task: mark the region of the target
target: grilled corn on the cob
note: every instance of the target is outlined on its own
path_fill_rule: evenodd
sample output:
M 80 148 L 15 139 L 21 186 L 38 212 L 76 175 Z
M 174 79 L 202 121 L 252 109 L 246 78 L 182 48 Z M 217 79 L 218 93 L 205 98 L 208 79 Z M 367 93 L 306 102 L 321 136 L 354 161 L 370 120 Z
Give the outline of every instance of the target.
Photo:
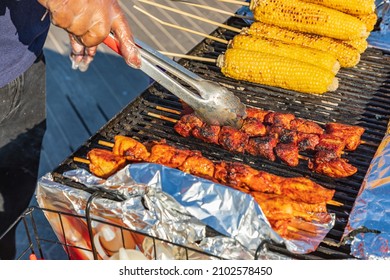
M 315 34 L 343 40 L 352 39 L 366 36 L 367 32 L 365 24 L 355 17 L 320 5 L 303 2 L 299 0 L 252 0 L 251 5 L 255 20 L 270 24 L 274 24 L 278 26 L 293 30 Z
M 340 68 L 340 64 L 334 56 L 326 52 L 302 46 L 294 44 L 288 44 L 281 41 L 263 37 L 241 34 L 237 34 L 232 40 L 228 46 L 232 48 L 249 50 L 268 53 L 294 59 L 312 64 L 332 72 L 336 74 Z
M 360 15 L 369 14 L 375 11 L 375 0 L 302 0 L 302 1 L 321 5 L 334 9 L 341 11 L 348 14 L 355 15 Z
M 305 93 L 322 94 L 328 91 L 333 91 L 337 89 L 338 85 L 338 80 L 332 72 L 323 69 L 300 61 L 266 53 L 257 52 L 240 49 L 227 49 L 224 55 L 221 55 L 218 59 L 217 65 L 221 68 L 222 73 L 226 76 L 238 80 L 242 80 L 265 85 L 278 87 Z
M 285 42 L 285 43 L 296 44 L 328 52 L 336 57 L 339 62 L 341 67 L 354 67 L 360 60 L 360 53 L 353 47 L 347 44 L 343 41 L 323 36 L 289 30 L 272 25 L 259 22 L 255 22 L 248 28 L 244 28 L 242 33 L 276 39 Z
M 346 40 L 345 43 L 348 44 L 356 49 L 359 53 L 363 53 L 367 48 L 368 46 L 368 42 L 366 38 L 362 38 L 360 39 L 350 40 Z

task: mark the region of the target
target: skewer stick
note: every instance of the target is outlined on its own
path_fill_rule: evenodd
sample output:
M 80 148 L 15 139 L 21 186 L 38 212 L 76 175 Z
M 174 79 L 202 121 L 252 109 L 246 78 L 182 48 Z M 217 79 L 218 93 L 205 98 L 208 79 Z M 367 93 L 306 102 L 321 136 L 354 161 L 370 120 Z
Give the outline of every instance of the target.
M 226 29 L 237 33 L 241 32 L 241 29 L 237 28 L 224 24 L 204 18 L 182 11 L 178 9 L 173 8 L 153 2 L 152 2 L 148 0 L 137 0 L 140 2 L 147 4 L 177 13 L 188 17 L 194 18 L 198 20 L 203 21 Z M 135 5 L 134 8 L 136 7 Z
M 227 15 L 231 17 L 235 17 L 245 19 L 254 20 L 254 18 L 253 17 L 240 15 L 230 12 L 226 11 L 216 8 L 204 5 L 198 4 L 193 3 L 179 0 L 174 0 L 174 2 L 178 2 L 185 5 L 188 5 L 203 9 L 209 10 L 223 14 Z
M 158 110 L 159 110 L 175 114 L 180 115 L 181 115 L 181 112 L 177 110 L 172 109 L 160 106 L 158 106 L 154 107 Z
M 76 162 L 84 163 L 86 164 L 90 164 L 90 160 L 78 157 L 74 157 L 73 160 Z
M 223 39 L 218 38 L 214 36 L 209 35 L 205 33 L 200 32 L 183 27 L 166 22 L 154 16 L 142 9 L 136 6 L 132 6 L 136 9 L 142 13 L 150 17 L 158 22 L 163 25 L 164 25 L 177 29 L 195 34 L 207 38 L 220 42 L 224 44 L 228 44 L 228 41 Z
M 340 202 L 333 200 L 329 200 L 331 201 L 327 201 L 327 204 L 335 206 L 343 206 L 344 204 Z
M 103 146 L 104 146 L 112 148 L 114 147 L 114 143 L 108 142 L 109 141 L 99 140 L 98 143 L 99 144 Z
M 235 4 L 243 6 L 248 6 L 249 8 L 250 4 L 249 2 L 248 2 L 236 0 L 218 0 L 216 1 L 228 3 Z
M 210 58 L 206 58 L 202 57 L 189 55 L 176 53 L 162 51 L 158 51 L 162 54 L 166 56 L 172 57 L 183 58 L 187 59 L 200 61 L 207 62 L 215 64 L 217 63 L 217 59 Z

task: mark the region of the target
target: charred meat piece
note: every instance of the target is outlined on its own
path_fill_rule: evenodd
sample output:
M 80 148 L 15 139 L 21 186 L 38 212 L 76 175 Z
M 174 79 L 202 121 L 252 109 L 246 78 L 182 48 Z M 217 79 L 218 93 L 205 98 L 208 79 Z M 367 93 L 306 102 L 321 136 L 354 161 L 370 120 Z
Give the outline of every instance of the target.
M 295 119 L 295 115 L 288 113 L 269 112 L 264 118 L 264 122 L 266 125 L 279 126 L 283 127 L 287 129 L 290 129 L 290 125 L 291 121 Z
M 295 131 L 306 133 L 316 134 L 320 135 L 324 133 L 324 129 L 318 124 L 312 121 L 306 120 L 299 118 L 295 118 L 297 119 L 292 120 L 290 124 L 290 129 L 297 130 Z
M 318 144 L 320 139 L 320 137 L 318 134 L 306 133 L 302 132 L 298 132 L 297 135 L 298 141 L 297 139 L 298 147 L 299 151 L 313 151 Z
M 151 154 L 148 160 L 150 162 L 164 165 L 172 168 L 176 168 L 182 165 L 189 156 L 196 154 L 200 154 L 200 152 L 182 149 L 178 149 L 167 144 L 157 144 L 152 146 L 151 150 Z
M 269 136 L 257 137 L 250 138 L 247 145 L 246 144 L 245 151 L 248 153 L 254 156 L 260 156 L 272 161 L 275 161 L 276 157 L 274 151 L 274 149 L 279 141 L 277 139 L 274 134 Z
M 315 153 L 313 160 L 310 160 L 308 165 L 309 169 L 321 174 L 324 174 L 330 177 L 337 178 L 342 178 L 351 176 L 357 172 L 357 168 L 353 165 L 349 164 L 347 160 L 339 157 L 334 151 L 327 151 L 323 150 Z
M 288 165 L 294 167 L 299 165 L 299 152 L 297 144 L 293 143 L 287 143 L 289 144 L 282 143 L 278 143 L 274 149 L 277 157 L 283 162 Z
M 312 221 L 314 217 L 316 219 L 315 213 L 327 213 L 326 202 L 316 203 L 308 203 L 298 202 L 288 197 L 280 195 L 272 194 L 268 194 L 261 192 L 251 192 L 251 194 L 260 206 L 267 218 L 274 220 L 278 220 L 282 219 L 285 220 L 295 218 L 301 218 L 307 221 Z
M 218 141 L 221 146 L 225 149 L 232 152 L 243 153 L 248 142 L 249 138 L 247 134 L 243 132 L 232 127 L 227 126 L 223 126 L 220 131 Z
M 191 134 L 192 130 L 196 127 L 200 127 L 203 125 L 203 121 L 197 117 L 193 112 L 192 114 L 188 114 L 181 117 L 179 121 L 174 125 L 174 130 L 179 134 L 184 137 L 189 137 Z
M 248 118 L 244 119 L 243 124 L 240 130 L 246 134 L 250 137 L 263 136 L 267 133 L 265 125 L 264 125 L 259 119 L 251 117 Z
M 149 158 L 150 154 L 147 150 L 147 148 L 141 143 L 133 138 L 119 135 L 115 136 L 114 141 L 113 153 L 124 158 L 129 161 L 145 161 Z
M 107 178 L 112 175 L 125 166 L 126 162 L 125 158 L 117 155 L 110 151 L 104 149 L 100 149 L 96 148 L 89 151 L 86 157 L 90 160 L 89 168 L 92 173 L 97 176 L 103 178 Z
M 214 180 L 214 163 L 210 160 L 204 157 L 199 154 L 195 154 L 186 158 L 186 160 L 177 168 L 180 170 L 187 173 L 205 178 L 209 179 Z
M 255 118 L 259 120 L 260 122 L 264 122 L 264 117 L 270 112 L 256 108 L 250 107 L 248 107 L 246 108 L 247 118 Z
M 342 157 L 341 156 L 345 147 L 345 141 L 344 139 L 334 135 L 330 134 L 324 134 L 320 136 L 319 143 L 316 145 L 315 150 L 318 151 L 333 151 L 338 157 Z
M 341 138 L 345 140 L 345 146 L 346 150 L 353 151 L 360 145 L 361 141 L 361 137 L 363 134 L 365 130 L 363 127 L 343 124 L 337 123 L 329 123 L 327 124 L 326 125 L 326 131 L 327 133 Z
M 219 144 L 218 141 L 221 128 L 220 126 L 213 125 L 209 125 L 205 123 L 203 125 L 199 127 L 195 127 L 192 131 L 192 135 L 196 138 L 208 143 Z
M 268 135 L 273 135 L 278 138 L 278 142 L 287 144 L 294 143 L 292 144 L 297 144 L 298 139 L 297 134 L 297 132 L 293 130 L 287 129 L 281 126 L 269 126 L 267 127 Z

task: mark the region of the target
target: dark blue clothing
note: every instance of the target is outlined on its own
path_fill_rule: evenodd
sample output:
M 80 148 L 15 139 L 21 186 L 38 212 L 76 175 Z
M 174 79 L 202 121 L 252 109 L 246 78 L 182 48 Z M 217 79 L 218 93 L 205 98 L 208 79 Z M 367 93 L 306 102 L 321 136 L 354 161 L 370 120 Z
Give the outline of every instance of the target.
M 45 13 L 45 8 L 39 4 L 37 0 L 0 0 L 0 88 L 4 86 L 15 79 L 30 67 L 41 53 L 47 34 L 50 24 L 49 16 L 46 16 L 42 22 L 41 19 Z

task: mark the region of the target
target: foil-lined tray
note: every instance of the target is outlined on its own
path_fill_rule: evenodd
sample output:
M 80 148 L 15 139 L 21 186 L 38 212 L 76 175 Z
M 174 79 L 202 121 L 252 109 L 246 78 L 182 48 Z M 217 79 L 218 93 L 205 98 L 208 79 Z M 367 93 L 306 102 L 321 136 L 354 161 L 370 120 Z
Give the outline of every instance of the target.
M 117 223 L 131 229 L 177 244 L 203 251 L 215 257 L 226 259 L 284 259 L 289 258 L 263 250 L 259 251 L 260 245 L 267 241 L 285 245 L 288 250 L 296 254 L 303 254 L 315 251 L 326 235 L 334 225 L 335 217 L 331 213 L 330 220 L 325 223 L 312 223 L 315 233 L 298 240 L 285 240 L 273 231 L 259 205 L 251 196 L 240 191 L 161 165 L 148 163 L 130 164 L 106 180 L 96 177 L 83 169 L 78 169 L 65 172 L 63 176 L 82 184 L 92 190 L 105 190 L 118 193 L 118 197 L 123 197 L 124 201 L 115 201 L 108 199 L 96 198 L 93 204 L 92 215 L 101 219 Z M 66 210 L 78 215 L 84 215 L 86 211 L 86 204 L 92 193 L 55 182 L 49 173 L 39 180 L 37 190 L 37 200 L 40 207 L 60 211 Z M 206 226 L 221 234 L 210 237 L 205 235 Z M 51 223 L 54 231 L 58 233 L 58 224 Z

